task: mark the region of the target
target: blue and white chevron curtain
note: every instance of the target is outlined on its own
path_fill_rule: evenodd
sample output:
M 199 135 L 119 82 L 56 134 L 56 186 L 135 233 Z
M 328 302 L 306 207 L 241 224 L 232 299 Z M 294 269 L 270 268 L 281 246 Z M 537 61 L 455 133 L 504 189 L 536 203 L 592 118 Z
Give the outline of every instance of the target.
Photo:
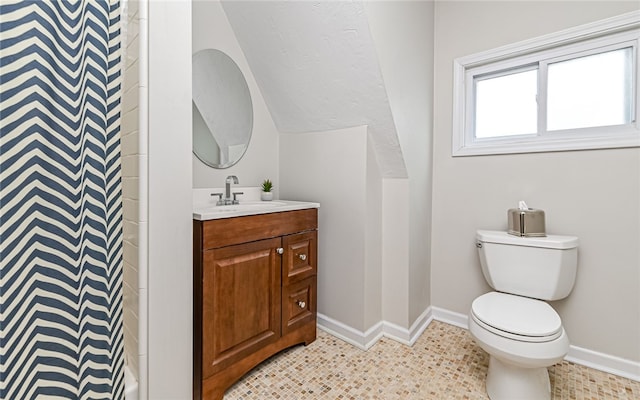
M 43 398 L 90 399 L 123 399 L 123 380 L 122 273 L 122 217 L 120 155 L 120 113 L 121 57 L 119 0 L 35 0 L 28 1 L 0 0 L 0 399 L 15 400 Z

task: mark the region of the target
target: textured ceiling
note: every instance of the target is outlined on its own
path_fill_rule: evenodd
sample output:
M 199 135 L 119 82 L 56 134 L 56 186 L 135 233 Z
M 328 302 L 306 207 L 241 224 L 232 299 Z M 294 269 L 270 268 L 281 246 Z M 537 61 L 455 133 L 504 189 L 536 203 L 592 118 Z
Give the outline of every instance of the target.
M 279 131 L 286 133 L 316 132 L 363 125 L 367 125 L 378 163 L 383 177 L 406 177 L 406 170 L 376 53 L 376 48 L 369 30 L 368 20 L 362 2 L 322 1 L 318 2 L 244 1 L 223 1 L 223 7 Z

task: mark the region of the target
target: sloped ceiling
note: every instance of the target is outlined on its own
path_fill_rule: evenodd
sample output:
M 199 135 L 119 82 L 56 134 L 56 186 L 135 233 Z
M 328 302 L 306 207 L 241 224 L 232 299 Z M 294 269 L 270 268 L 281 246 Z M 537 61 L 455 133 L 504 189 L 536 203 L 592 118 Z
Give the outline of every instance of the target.
M 309 2 L 305 1 L 223 1 L 222 5 L 259 86 L 278 130 L 284 133 L 296 133 L 325 131 L 363 125 L 367 125 L 382 176 L 388 178 L 407 177 L 406 170 L 385 88 L 367 18 L 362 2 L 330 1 Z

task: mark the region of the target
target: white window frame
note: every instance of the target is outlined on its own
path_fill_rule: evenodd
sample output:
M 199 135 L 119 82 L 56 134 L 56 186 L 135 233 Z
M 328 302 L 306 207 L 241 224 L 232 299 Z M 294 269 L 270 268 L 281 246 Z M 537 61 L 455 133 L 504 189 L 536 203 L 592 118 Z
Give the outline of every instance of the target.
M 454 84 L 452 156 L 464 156 L 597 149 L 640 147 L 640 11 L 629 13 L 552 34 L 464 57 L 454 60 Z M 549 63 L 627 47 L 633 47 L 633 112 L 631 124 L 585 128 L 546 132 L 546 68 Z M 540 69 L 538 84 L 538 132 L 533 134 L 483 138 L 475 138 L 474 127 L 475 98 L 474 77 L 485 74 L 494 76 L 533 67 Z

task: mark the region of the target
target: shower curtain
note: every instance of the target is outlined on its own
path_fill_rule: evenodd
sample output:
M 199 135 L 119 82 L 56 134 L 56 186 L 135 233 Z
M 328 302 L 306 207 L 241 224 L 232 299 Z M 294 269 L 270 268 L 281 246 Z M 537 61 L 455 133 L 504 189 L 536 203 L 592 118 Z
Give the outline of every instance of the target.
M 119 399 L 123 398 L 122 251 L 122 213 L 119 134 L 121 70 L 119 0 L 33 0 L 29 1 L 1 0 L 0 9 L 0 399 L 62 398 L 75 399 Z

